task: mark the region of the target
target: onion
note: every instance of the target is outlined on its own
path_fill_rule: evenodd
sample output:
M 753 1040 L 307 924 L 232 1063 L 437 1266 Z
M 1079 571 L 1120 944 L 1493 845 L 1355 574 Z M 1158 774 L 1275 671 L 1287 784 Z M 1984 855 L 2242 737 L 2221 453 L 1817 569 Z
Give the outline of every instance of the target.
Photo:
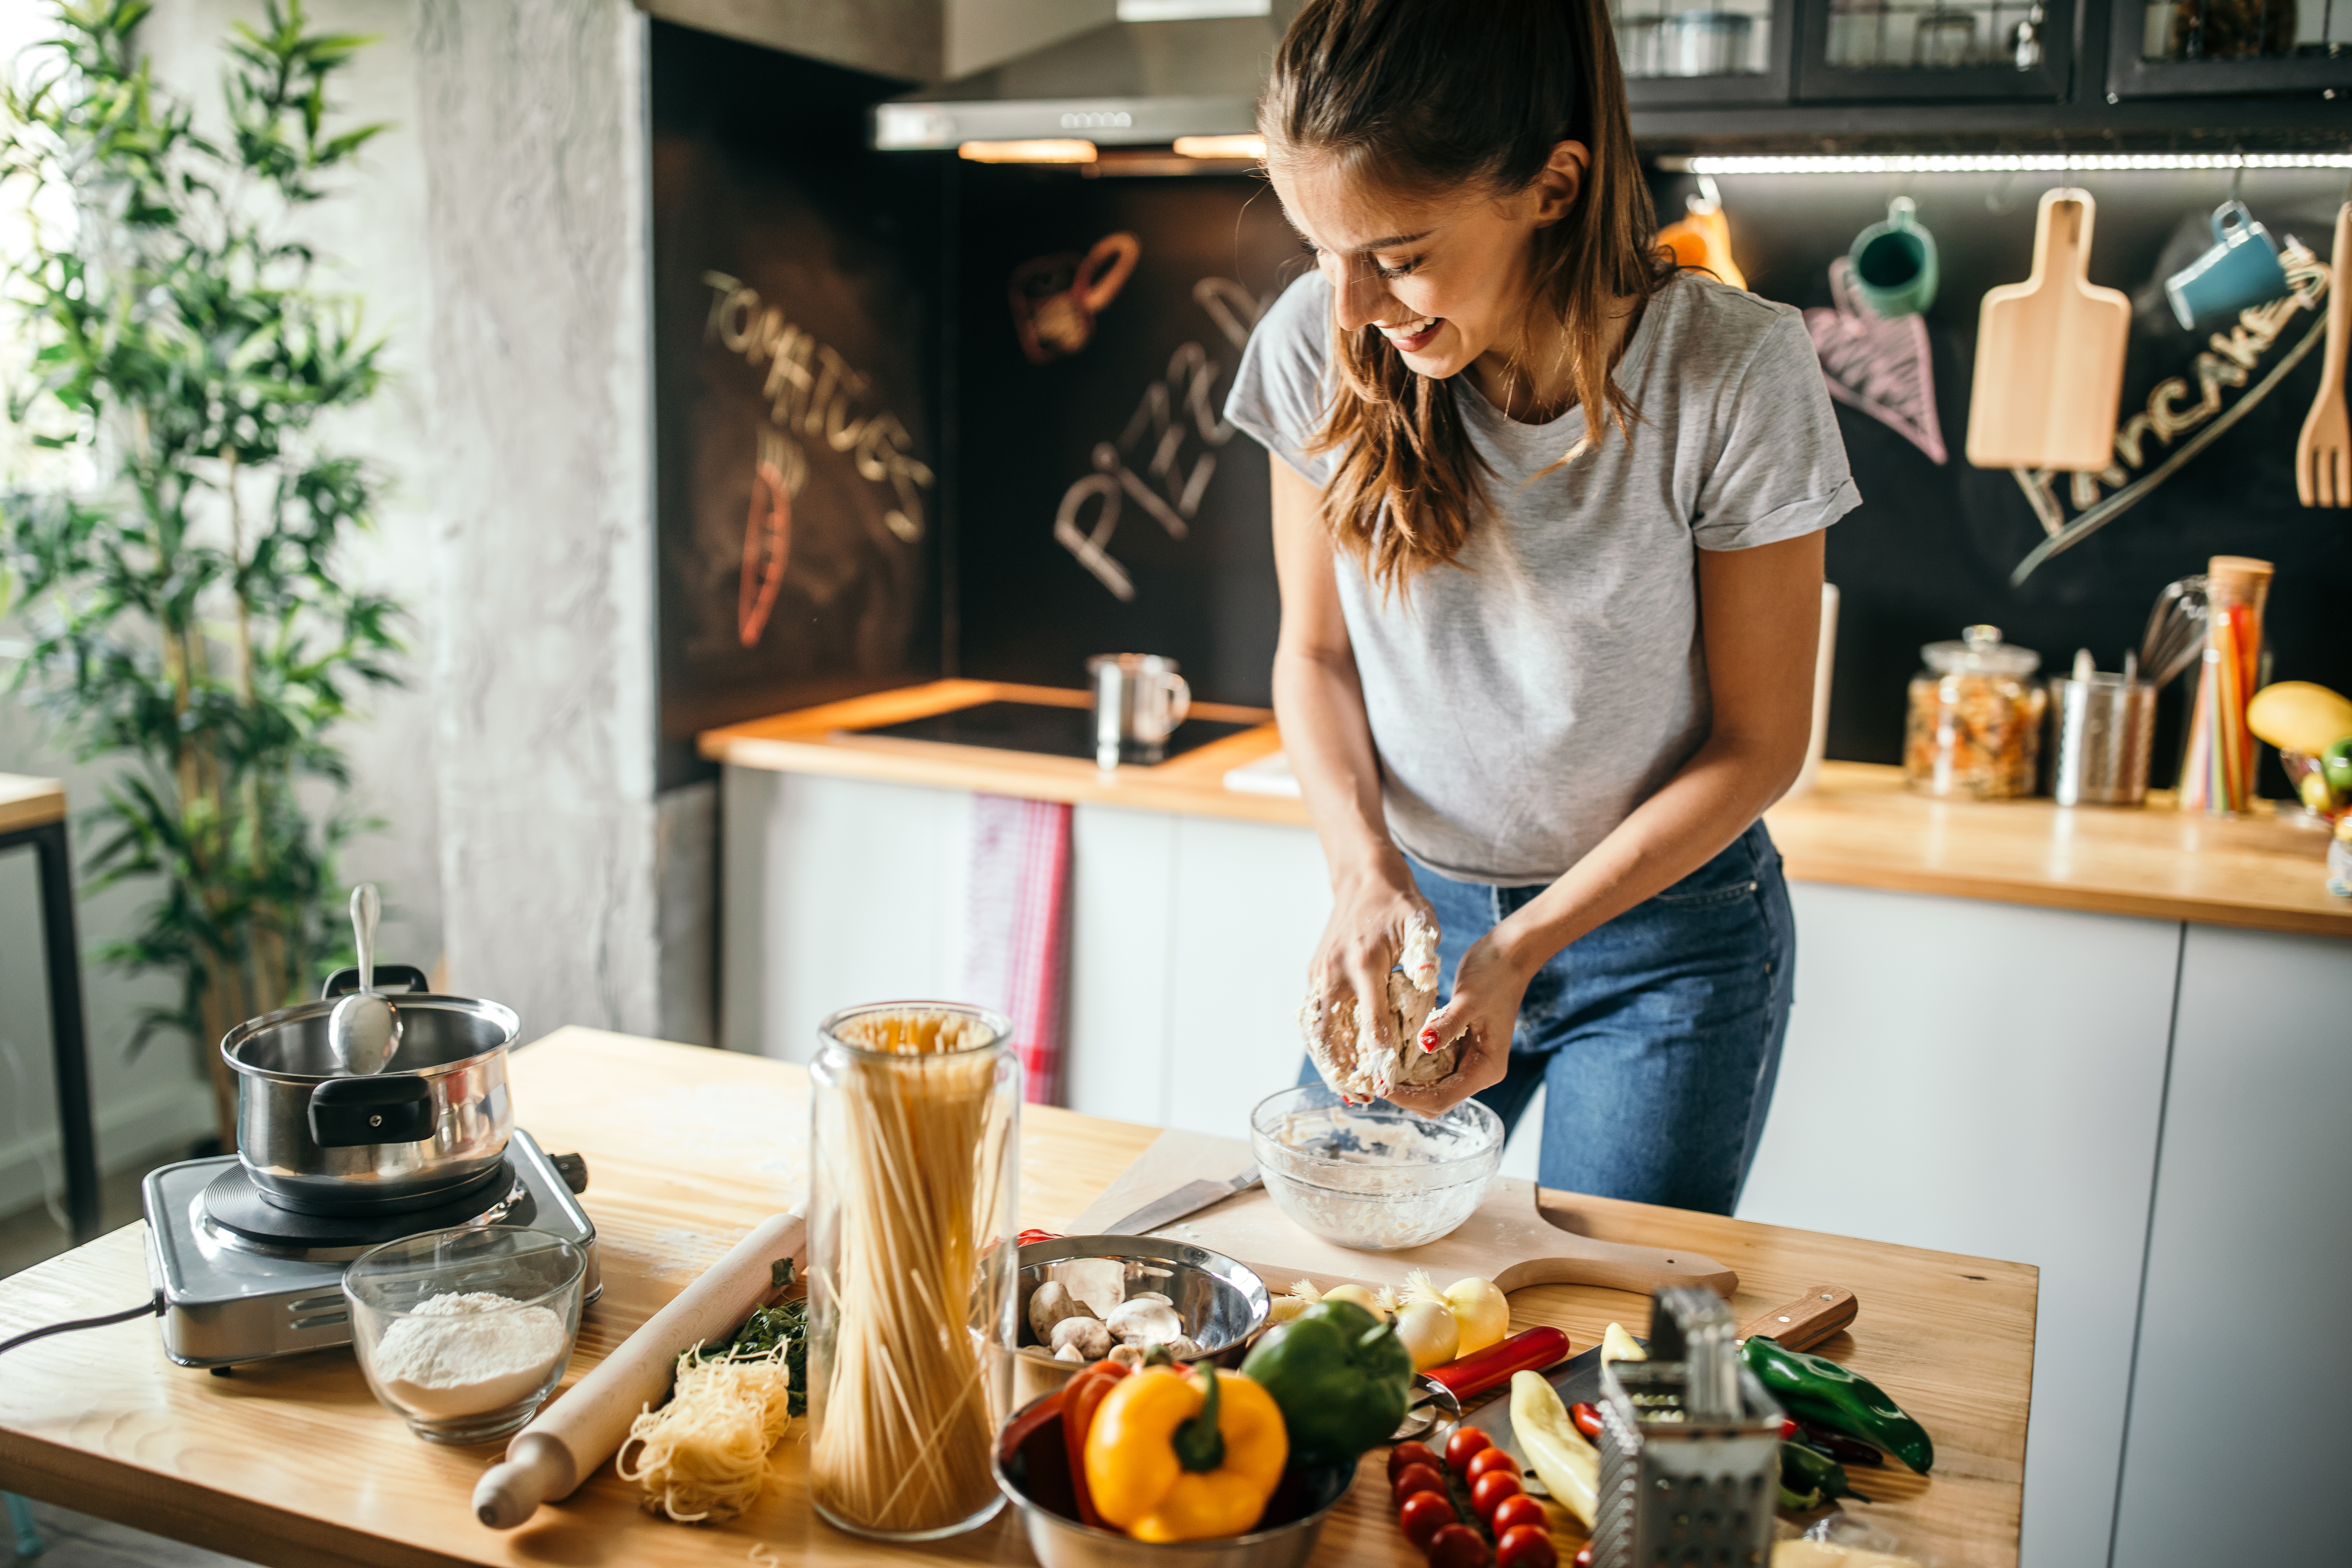
M 1458 1326 L 1460 1342 L 1456 1355 L 1472 1355 L 1506 1338 L 1509 1329 L 1509 1309 L 1506 1295 L 1488 1279 L 1469 1277 L 1455 1282 L 1444 1292 L 1444 1300 Z
M 1349 1283 L 1324 1293 L 1322 1300 L 1326 1301 L 1349 1301 L 1361 1307 L 1384 1321 L 1391 1316 L 1372 1291 L 1359 1284 Z
M 1417 1298 L 1406 1301 L 1396 1312 L 1397 1337 L 1411 1354 L 1416 1373 L 1454 1360 L 1460 1338 L 1458 1327 L 1452 1314 L 1442 1302 Z

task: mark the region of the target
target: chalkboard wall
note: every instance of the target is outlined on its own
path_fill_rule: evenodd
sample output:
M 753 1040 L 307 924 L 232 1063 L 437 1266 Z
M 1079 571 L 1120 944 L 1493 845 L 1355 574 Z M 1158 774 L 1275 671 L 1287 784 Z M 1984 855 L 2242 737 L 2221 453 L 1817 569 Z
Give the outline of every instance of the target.
M 675 756 L 696 727 L 946 672 L 1075 687 L 1087 654 L 1125 649 L 1174 655 L 1205 700 L 1264 703 L 1278 611 L 1267 532 L 1266 457 L 1217 420 L 1248 317 L 1306 264 L 1268 190 L 1245 177 L 1121 178 L 862 151 L 862 107 L 896 85 L 657 26 L 655 81 L 662 448 L 665 740 Z M 1918 647 L 1989 620 L 2060 669 L 2081 646 L 2114 669 L 2163 584 L 2228 552 L 2278 563 L 2269 617 L 2273 675 L 2352 687 L 2352 523 L 2294 502 L 2290 457 L 2319 375 L 2315 352 L 2209 447 L 2105 528 L 2013 587 L 2009 574 L 2045 531 L 2011 474 L 1969 468 L 1962 458 L 1978 300 L 2028 272 L 2036 199 L 2053 176 L 1725 177 L 1736 254 L 1759 295 L 1817 310 L 1832 306 L 1829 267 L 1895 195 L 1910 195 L 1941 249 L 1942 289 L 1926 321 L 1944 464 L 1871 414 L 1842 405 L 1838 415 L 1864 505 L 1830 531 L 1829 574 L 1844 594 L 1829 738 L 1832 757 L 1895 762 Z M 902 539 L 887 518 L 900 493 L 817 437 L 801 437 L 812 475 L 793 501 L 792 552 L 757 646 L 744 645 L 746 515 L 755 515 L 765 371 L 727 342 L 743 317 L 712 325 L 715 269 L 778 303 L 866 379 L 855 418 L 897 416 L 907 458 L 934 476 L 919 538 Z M 2273 233 L 2326 251 L 2340 173 L 2081 174 L 2097 203 L 2091 276 L 2137 299 L 2124 411 L 2137 409 L 2207 346 L 2171 321 L 2155 281 L 2203 248 L 2210 211 L 2235 191 Z M 2302 313 L 2255 368 L 2266 374 L 2317 321 Z M 2170 778 L 2179 700 L 2166 703 L 2156 773 Z M 1656 175 L 1653 189 L 1670 217 L 1693 186 L 1687 176 Z
M 865 148 L 864 109 L 904 84 L 656 22 L 652 79 L 661 697 L 658 774 L 665 788 L 707 772 L 691 753 L 694 734 L 718 724 L 937 677 L 941 666 L 939 416 L 943 170 L 939 160 L 887 158 Z

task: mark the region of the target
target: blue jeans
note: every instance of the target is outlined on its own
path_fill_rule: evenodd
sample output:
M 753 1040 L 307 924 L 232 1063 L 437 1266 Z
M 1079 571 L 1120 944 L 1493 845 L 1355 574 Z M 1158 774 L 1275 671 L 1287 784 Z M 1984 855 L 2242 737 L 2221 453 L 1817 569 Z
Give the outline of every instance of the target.
M 1761 820 L 1694 874 L 1582 937 L 1549 961 L 1528 984 L 1516 1026 L 1507 1077 L 1476 1096 L 1513 1128 L 1540 1085 L 1546 1092 L 1538 1173 L 1545 1187 L 1729 1215 L 1757 1151 L 1772 1093 L 1792 997 L 1795 932 L 1780 858 Z M 1543 885 L 1501 888 L 1455 881 L 1415 864 L 1415 880 L 1440 921 L 1441 1001 L 1450 998 L 1454 973 L 1466 947 L 1543 890 Z

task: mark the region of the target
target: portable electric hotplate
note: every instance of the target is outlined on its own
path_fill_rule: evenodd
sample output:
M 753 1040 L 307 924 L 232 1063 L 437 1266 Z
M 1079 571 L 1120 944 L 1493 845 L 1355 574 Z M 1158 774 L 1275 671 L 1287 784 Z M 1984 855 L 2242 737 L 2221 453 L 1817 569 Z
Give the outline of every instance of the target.
M 345 1215 L 301 1213 L 268 1202 L 235 1155 L 183 1162 L 153 1170 L 143 1183 L 149 1273 L 163 1300 L 162 1331 L 166 1355 L 178 1365 L 215 1368 L 351 1342 L 349 1310 L 340 1286 L 345 1262 L 376 1245 L 434 1230 L 506 1224 L 550 1232 L 580 1247 L 587 1257 L 583 1300 L 593 1301 L 602 1291 L 594 1227 L 575 1196 L 587 1186 L 586 1164 L 576 1155 L 550 1157 L 525 1131 L 515 1129 L 489 1177 L 455 1197 L 398 1211 Z

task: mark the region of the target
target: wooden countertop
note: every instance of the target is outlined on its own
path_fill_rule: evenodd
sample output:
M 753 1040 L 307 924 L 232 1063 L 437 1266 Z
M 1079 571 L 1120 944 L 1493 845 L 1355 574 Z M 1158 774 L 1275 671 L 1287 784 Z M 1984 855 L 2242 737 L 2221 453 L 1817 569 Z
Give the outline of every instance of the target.
M 2352 903 L 2325 891 L 2326 835 L 2268 815 L 2235 821 L 2178 814 L 2160 792 L 2147 808 L 2061 807 L 2045 799 L 1998 802 L 1941 801 L 1909 794 L 1894 766 L 1828 762 L 1811 793 L 1778 805 L 1767 819 L 1793 879 L 2352 939 Z M 1121 767 L 1108 774 L 1085 761 L 849 732 L 999 699 L 1086 706 L 1085 692 L 954 679 L 859 698 L 707 731 L 698 742 L 703 756 L 735 765 L 1307 826 L 1301 800 L 1225 789 L 1224 773 L 1280 750 L 1280 738 L 1271 721 L 1151 767 Z M 1265 710 L 1199 705 L 1203 717 L 1268 720 Z
M 67 798 L 58 780 L 0 773 L 0 833 L 15 832 L 63 820 L 67 814 Z
M 9 1354 L 0 1384 L 0 1479 L 9 1489 L 270 1565 L 444 1568 L 464 1564 L 740 1568 L 758 1542 L 794 1564 L 1024 1563 L 1028 1555 L 1010 1518 L 929 1546 L 873 1548 L 830 1531 L 807 1508 L 802 1451 L 790 1436 L 777 1452 L 774 1480 L 753 1512 L 723 1526 L 688 1528 L 653 1521 L 607 1467 L 571 1499 L 509 1533 L 478 1525 L 467 1500 L 496 1447 L 446 1448 L 418 1442 L 371 1397 L 347 1349 L 248 1364 L 225 1379 L 169 1364 L 147 1320 L 37 1341 Z M 1874 1518 L 1958 1563 L 1993 1568 L 2016 1563 L 2037 1286 L 2032 1268 L 1564 1194 L 1544 1194 L 1551 1217 L 1594 1237 L 1701 1250 L 1741 1275 L 1735 1308 L 1744 1319 L 1824 1282 L 1853 1288 L 1864 1305 L 1856 1327 L 1822 1348 L 1878 1382 L 1924 1422 L 1937 1441 L 1933 1479 L 1873 1471 Z M 800 1192 L 807 1112 L 803 1071 L 761 1058 L 569 1028 L 513 1055 L 510 1081 L 524 1122 L 548 1149 L 584 1153 L 593 1177 L 583 1200 L 597 1226 L 605 1296 L 586 1315 L 569 1375 L 576 1378 L 756 1223 Z M 1067 1223 L 1155 1138 L 1151 1129 L 1027 1106 L 1022 1125 L 1021 1223 L 1048 1228 Z M 149 1293 L 136 1224 L 0 1283 L 0 1333 L 121 1308 Z M 1320 1567 L 1416 1568 L 1421 1559 L 1394 1529 L 1377 1449 L 1310 1560 Z M 1611 1320 L 1638 1317 L 1639 1298 L 1593 1288 L 1535 1287 L 1512 1296 L 1513 1327 L 1556 1323 L 1584 1349 Z

